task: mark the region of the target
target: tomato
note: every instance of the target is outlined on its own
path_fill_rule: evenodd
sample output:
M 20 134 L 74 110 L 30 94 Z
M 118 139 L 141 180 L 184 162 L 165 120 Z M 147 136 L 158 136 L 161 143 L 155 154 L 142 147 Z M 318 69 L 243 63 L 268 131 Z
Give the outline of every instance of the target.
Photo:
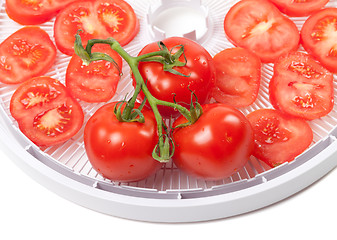
M 293 160 L 306 149 L 309 147 L 313 139 L 313 134 L 309 125 L 305 120 L 285 115 L 278 111 L 273 109 L 259 109 L 247 115 L 247 117 L 251 124 L 254 132 L 254 137 L 255 145 L 253 155 L 266 163 L 271 167 L 275 167 L 285 162 L 289 162 Z
M 78 0 L 6 0 L 6 11 L 9 17 L 13 20 L 20 24 L 25 25 L 31 25 L 40 24 L 45 22 L 56 16 L 58 12 L 68 4 Z
M 36 76 L 42 75 L 47 72 L 54 62 L 56 57 L 56 48 L 46 32 L 38 27 L 31 26 L 29 27 L 25 27 L 20 29 L 11 35 L 0 44 L 0 81 L 7 84 L 17 84 Z
M 302 28 L 301 33 L 302 44 L 306 51 L 313 55 L 316 59 L 320 61 L 322 65 L 332 72 L 337 73 L 337 33 L 337 8 L 327 8 L 317 12 L 308 18 L 304 24 Z
M 235 107 L 246 107 L 253 103 L 257 99 L 260 84 L 261 74 L 261 61 L 256 55 L 243 48 L 232 48 L 221 51 L 213 57 L 216 71 L 216 82 L 215 87 L 212 91 L 211 95 L 216 101 L 234 106 Z
M 154 97 L 161 100 L 171 102 L 175 99 L 180 104 L 187 106 L 191 101 L 191 91 L 193 91 L 196 95 L 200 104 L 206 103 L 209 99 L 210 91 L 214 84 L 215 80 L 215 69 L 212 57 L 204 48 L 197 43 L 186 38 L 176 37 L 171 37 L 162 41 L 166 46 L 173 53 L 178 50 L 177 45 L 183 45 L 186 59 L 185 61 L 183 54 L 179 59 L 182 63 L 186 61 L 186 65 L 182 67 L 174 67 L 175 70 L 187 76 L 180 76 L 163 70 L 163 64 L 156 62 L 140 62 L 138 68 L 149 90 Z M 179 113 L 173 109 L 165 106 L 159 106 L 158 108 L 163 117 L 177 116 Z M 150 52 L 159 51 L 158 43 L 154 42 L 147 45 L 140 51 L 139 56 Z M 142 92 L 140 95 L 141 99 L 145 98 Z
M 119 122 L 114 113 L 115 101 L 105 105 L 96 111 L 85 126 L 84 135 L 84 139 L 85 147 L 88 158 L 94 169 L 104 177 L 112 180 L 125 182 L 136 181 L 146 178 L 157 171 L 163 164 L 152 158 L 152 152 L 158 141 L 156 122 L 154 115 L 150 110 L 146 109 L 142 111 L 145 118 L 145 123 L 133 122 Z
M 81 100 L 88 102 L 105 102 L 111 99 L 115 94 L 120 76 L 120 72 L 122 68 L 122 60 L 120 56 L 107 45 L 101 45 L 97 44 L 93 46 L 92 52 L 100 52 L 105 53 L 112 57 L 115 61 L 118 66 L 118 68 L 111 62 L 101 60 L 92 62 L 87 66 L 83 65 L 81 58 L 74 54 L 71 59 L 68 66 L 66 73 L 66 85 L 69 89 L 71 95 Z
M 270 1 L 276 5 L 280 10 L 281 11 L 289 16 L 298 17 L 305 16 L 309 16 L 309 15 L 325 6 L 329 1 L 330 0 L 268 0 Z
M 79 131 L 82 126 L 84 116 L 82 109 L 78 102 L 68 94 L 66 87 L 61 84 L 58 80 L 47 77 L 35 77 L 21 84 L 13 94 L 10 103 L 10 110 L 11 114 L 17 121 L 20 129 L 31 141 L 40 146 L 49 146 L 62 143 L 74 136 Z
M 253 148 L 253 132 L 249 122 L 241 112 L 230 106 L 224 104 L 217 103 L 213 104 L 203 105 L 203 113 L 195 123 L 187 127 L 178 128 L 173 131 L 173 138 L 175 142 L 175 151 L 173 160 L 177 167 L 191 175 L 209 180 L 213 180 L 222 179 L 230 176 L 234 173 L 242 168 L 248 161 Z M 173 127 L 185 122 L 186 120 L 182 115 L 174 122 Z
M 129 4 L 122 0 L 86 0 L 82 1 L 78 1 L 70 4 L 57 15 L 54 26 L 54 34 L 57 47 L 62 52 L 68 55 L 73 55 L 74 52 L 73 47 L 75 39 L 75 35 L 79 29 L 83 30 L 80 34 L 83 43 L 85 46 L 89 39 L 104 39 L 109 37 L 113 37 L 116 40 L 123 46 L 129 43 L 137 34 L 139 30 L 139 22 L 133 9 Z
M 280 56 L 291 51 L 297 50 L 300 38 L 298 29 L 292 21 L 286 17 L 271 3 L 265 0 L 243 0 L 234 5 L 227 14 L 224 21 L 224 29 L 228 38 L 237 46 L 245 48 L 253 52 L 260 58 L 262 62 L 272 62 Z
M 332 110 L 334 103 L 333 75 L 316 61 L 308 54 L 301 52 L 294 52 L 280 58 L 274 65 L 274 75 L 270 82 L 269 86 L 270 100 L 274 107 L 287 114 L 310 120 L 313 119 L 319 118 L 328 114 Z

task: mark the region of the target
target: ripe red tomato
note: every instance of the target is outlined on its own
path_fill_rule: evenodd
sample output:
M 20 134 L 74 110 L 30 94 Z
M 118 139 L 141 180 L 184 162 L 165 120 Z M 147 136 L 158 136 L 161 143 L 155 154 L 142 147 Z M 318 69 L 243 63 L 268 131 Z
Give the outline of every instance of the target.
M 253 103 L 257 99 L 260 84 L 261 74 L 261 61 L 256 55 L 245 49 L 241 48 L 232 48 L 221 51 L 213 57 L 216 71 L 216 79 L 215 88 L 212 89 L 211 95 L 216 101 L 236 107 L 246 107 Z
M 112 180 L 125 182 L 136 181 L 146 178 L 157 171 L 163 164 L 152 158 L 152 152 L 158 140 L 156 121 L 151 110 L 146 109 L 142 111 L 145 118 L 145 123 L 131 122 L 119 122 L 114 113 L 115 102 L 105 105 L 97 110 L 89 120 L 85 127 L 84 136 L 85 147 L 88 158 L 94 169 L 104 177 Z
M 84 46 L 89 39 L 104 39 L 109 37 L 113 37 L 116 40 L 123 46 L 130 42 L 135 37 L 139 30 L 139 23 L 132 7 L 126 2 L 122 0 L 82 0 L 70 4 L 57 15 L 54 26 L 54 32 L 56 44 L 59 50 L 65 54 L 69 55 L 73 55 L 74 52 L 73 48 L 75 39 L 75 35 L 80 28 L 82 31 L 80 35 Z
M 173 160 L 177 167 L 191 175 L 209 180 L 213 180 L 222 179 L 230 176 L 234 173 L 242 168 L 248 161 L 253 148 L 253 132 L 250 124 L 243 114 L 234 108 L 224 104 L 213 104 L 203 105 L 203 113 L 199 119 L 193 124 L 187 127 L 178 128 L 173 131 L 173 138 L 175 142 L 175 151 Z M 185 122 L 186 120 L 182 115 L 174 122 L 173 127 Z
M 38 27 L 31 26 L 22 28 L 11 35 L 0 44 L 0 81 L 7 84 L 15 84 L 20 83 L 34 77 L 42 75 L 47 72 L 54 62 L 56 57 L 56 48 L 46 32 Z
M 25 25 L 31 25 L 40 24 L 45 22 L 56 16 L 58 12 L 68 4 L 78 0 L 18 0 L 6 0 L 6 11 L 9 17 L 13 20 L 20 24 Z
M 328 114 L 332 110 L 334 103 L 333 75 L 316 61 L 308 54 L 301 52 L 293 52 L 278 59 L 274 66 L 274 75 L 270 82 L 269 87 L 270 100 L 274 107 L 287 114 L 310 120 L 313 119 L 319 118 Z
M 254 148 L 253 155 L 266 163 L 271 167 L 275 167 L 285 162 L 289 162 L 291 161 L 309 147 L 313 139 L 313 134 L 309 125 L 305 120 L 285 115 L 278 111 L 273 109 L 260 109 L 247 115 L 247 117 L 251 124 L 254 132 L 255 147 Z
M 306 51 L 313 55 L 316 59 L 320 61 L 322 65 L 332 72 L 337 74 L 337 43 L 336 45 L 337 37 L 337 8 L 326 8 L 315 13 L 307 19 L 302 28 L 301 33 L 302 44 Z
M 242 0 L 233 6 L 226 15 L 224 23 L 224 29 L 227 36 L 235 45 L 245 48 L 253 52 L 260 58 L 262 62 L 272 62 L 280 56 L 291 51 L 297 50 L 300 38 L 298 29 L 292 21 L 286 17 L 271 3 L 265 0 Z
M 122 60 L 120 56 L 107 45 L 95 44 L 91 52 L 99 52 L 106 53 L 114 59 L 118 66 L 118 68 L 112 63 L 103 60 L 91 62 L 88 66 L 83 65 L 81 58 L 75 54 L 72 57 L 69 63 L 66 73 L 66 85 L 69 89 L 71 95 L 81 100 L 88 102 L 105 102 L 111 99 L 115 94 L 120 76 L 120 72 L 122 68 Z
M 297 17 L 304 16 L 309 16 L 309 15 L 325 6 L 329 1 L 330 0 L 268 0 L 274 3 L 280 10 L 281 11 L 289 16 Z
M 84 116 L 82 109 L 78 102 L 68 94 L 66 87 L 62 85 L 59 81 L 48 77 L 37 77 L 21 84 L 17 89 L 12 96 L 10 104 L 10 110 L 11 114 L 17 121 L 20 129 L 31 141 L 40 146 L 50 146 L 62 143 L 74 136 L 79 131 L 82 126 Z
M 196 95 L 200 104 L 206 103 L 209 99 L 210 91 L 214 84 L 215 80 L 215 70 L 213 60 L 211 56 L 204 48 L 194 41 L 185 38 L 177 37 L 171 37 L 162 41 L 169 50 L 173 49 L 173 54 L 177 49 L 177 45 L 183 45 L 187 64 L 182 67 L 174 67 L 174 69 L 188 77 L 176 75 L 172 73 L 163 70 L 163 64 L 156 62 L 139 62 L 139 70 L 151 94 L 158 99 L 170 102 L 173 102 L 174 96 L 177 103 L 187 106 L 191 101 L 191 91 L 193 91 Z M 158 108 L 163 117 L 177 116 L 179 113 L 170 107 L 160 106 Z M 139 56 L 150 52 L 159 51 L 158 43 L 154 42 L 146 46 L 140 51 Z M 185 62 L 183 54 L 179 59 L 181 62 Z M 145 98 L 142 92 L 140 95 L 141 99 Z

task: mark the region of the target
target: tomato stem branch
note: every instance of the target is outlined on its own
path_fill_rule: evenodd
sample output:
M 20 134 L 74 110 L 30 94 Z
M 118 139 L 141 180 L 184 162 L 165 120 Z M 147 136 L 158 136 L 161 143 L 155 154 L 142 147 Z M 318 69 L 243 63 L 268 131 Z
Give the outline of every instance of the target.
M 102 53 L 91 52 L 92 48 L 95 44 L 107 44 L 125 60 L 129 66 L 136 82 L 135 91 L 133 95 L 126 105 L 121 116 L 117 119 L 135 121 L 135 119 L 130 119 L 132 114 L 131 114 L 140 91 L 142 91 L 146 97 L 148 102 L 152 109 L 157 123 L 157 129 L 159 138 L 158 143 L 153 152 L 153 157 L 160 162 L 167 162 L 172 157 L 174 150 L 174 146 L 172 146 L 173 141 L 167 133 L 162 133 L 165 126 L 163 119 L 158 109 L 158 105 L 168 106 L 178 110 L 191 124 L 199 117 L 192 113 L 186 108 L 176 103 L 163 101 L 156 98 L 151 94 L 146 85 L 143 78 L 140 73 L 138 67 L 140 61 L 153 61 L 162 63 L 164 66 L 164 70 L 179 75 L 185 76 L 172 68 L 176 66 L 184 66 L 187 62 L 181 62 L 177 59 L 184 53 L 183 46 L 176 46 L 180 47 L 176 53 L 172 55 L 171 53 L 161 41 L 158 44 L 160 51 L 153 52 L 135 57 L 130 56 L 115 39 L 111 38 L 105 39 L 92 39 L 88 41 L 85 50 L 82 44 L 79 34 L 76 34 L 75 49 L 75 53 L 82 59 L 84 64 L 88 65 L 91 61 L 104 60 L 116 63 L 109 55 Z

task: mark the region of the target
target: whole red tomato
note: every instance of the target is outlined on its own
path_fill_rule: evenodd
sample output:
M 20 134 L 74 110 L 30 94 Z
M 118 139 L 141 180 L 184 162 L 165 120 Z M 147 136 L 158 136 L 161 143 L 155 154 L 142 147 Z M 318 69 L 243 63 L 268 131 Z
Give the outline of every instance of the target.
M 114 113 L 114 108 L 117 103 L 110 103 L 97 110 L 89 120 L 85 127 L 84 134 L 84 139 L 85 147 L 88 158 L 94 169 L 104 177 L 111 180 L 127 182 L 140 180 L 149 176 L 161 167 L 161 163 L 152 158 L 152 152 L 158 140 L 156 122 L 153 113 L 149 110 L 142 110 L 145 118 L 145 123 L 131 122 L 119 122 Z
M 139 62 L 139 70 L 149 90 L 154 97 L 158 99 L 170 102 L 173 102 L 175 96 L 175 101 L 182 105 L 191 103 L 191 91 L 193 91 L 196 95 L 200 104 L 206 103 L 209 99 L 210 90 L 215 81 L 215 69 L 212 57 L 201 45 L 189 39 L 178 37 L 171 37 L 162 41 L 171 52 L 172 49 L 172 54 L 178 50 L 180 45 L 184 45 L 184 55 L 181 55 L 179 59 L 182 62 L 186 62 L 186 65 L 181 67 L 174 67 L 173 69 L 187 76 L 183 76 L 177 75 L 163 70 L 163 64 L 156 62 Z M 163 106 L 159 106 L 159 110 L 163 117 L 177 116 L 178 112 L 171 108 Z M 157 41 L 144 47 L 139 54 L 140 55 L 160 50 Z M 144 94 L 141 93 L 139 97 L 144 98 Z
M 211 104 L 203 106 L 203 113 L 195 123 L 187 127 L 178 128 L 173 131 L 173 136 L 175 143 L 175 151 L 173 160 L 177 167 L 191 175 L 209 180 L 213 180 L 222 179 L 231 175 L 242 168 L 248 161 L 253 149 L 253 131 L 250 124 L 243 114 L 234 108 L 223 104 Z M 186 121 L 181 115 L 174 123 L 174 127 Z

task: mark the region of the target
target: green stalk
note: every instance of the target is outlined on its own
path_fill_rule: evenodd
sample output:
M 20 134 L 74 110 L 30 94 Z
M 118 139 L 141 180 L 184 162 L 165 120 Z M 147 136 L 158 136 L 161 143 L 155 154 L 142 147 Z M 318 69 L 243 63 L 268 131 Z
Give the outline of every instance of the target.
M 191 115 L 191 113 L 187 108 L 175 103 L 163 101 L 156 98 L 149 91 L 139 71 L 138 66 L 140 61 L 154 61 L 174 66 L 175 56 L 172 56 L 165 46 L 160 42 L 160 51 L 152 52 L 136 57 L 130 56 L 121 46 L 118 42 L 112 38 L 104 39 L 95 39 L 89 40 L 85 49 L 82 44 L 80 36 L 76 34 L 75 49 L 76 54 L 82 58 L 84 64 L 89 64 L 93 61 L 104 60 L 112 62 L 116 65 L 116 63 L 109 55 L 102 53 L 91 52 L 92 47 L 96 44 L 107 44 L 125 60 L 130 67 L 136 82 L 135 92 L 124 109 L 122 116 L 118 119 L 129 119 L 137 98 L 138 94 L 142 91 L 151 107 L 155 117 L 157 124 L 159 140 L 154 152 L 153 157 L 160 162 L 167 162 L 174 153 L 170 150 L 170 146 L 169 142 L 173 142 L 167 135 L 163 133 L 163 128 L 164 124 L 163 119 L 158 109 L 158 105 L 168 106 L 176 109 L 191 123 L 196 122 L 196 117 Z M 185 63 L 176 61 L 179 66 Z M 154 153 L 158 146 L 159 154 Z

